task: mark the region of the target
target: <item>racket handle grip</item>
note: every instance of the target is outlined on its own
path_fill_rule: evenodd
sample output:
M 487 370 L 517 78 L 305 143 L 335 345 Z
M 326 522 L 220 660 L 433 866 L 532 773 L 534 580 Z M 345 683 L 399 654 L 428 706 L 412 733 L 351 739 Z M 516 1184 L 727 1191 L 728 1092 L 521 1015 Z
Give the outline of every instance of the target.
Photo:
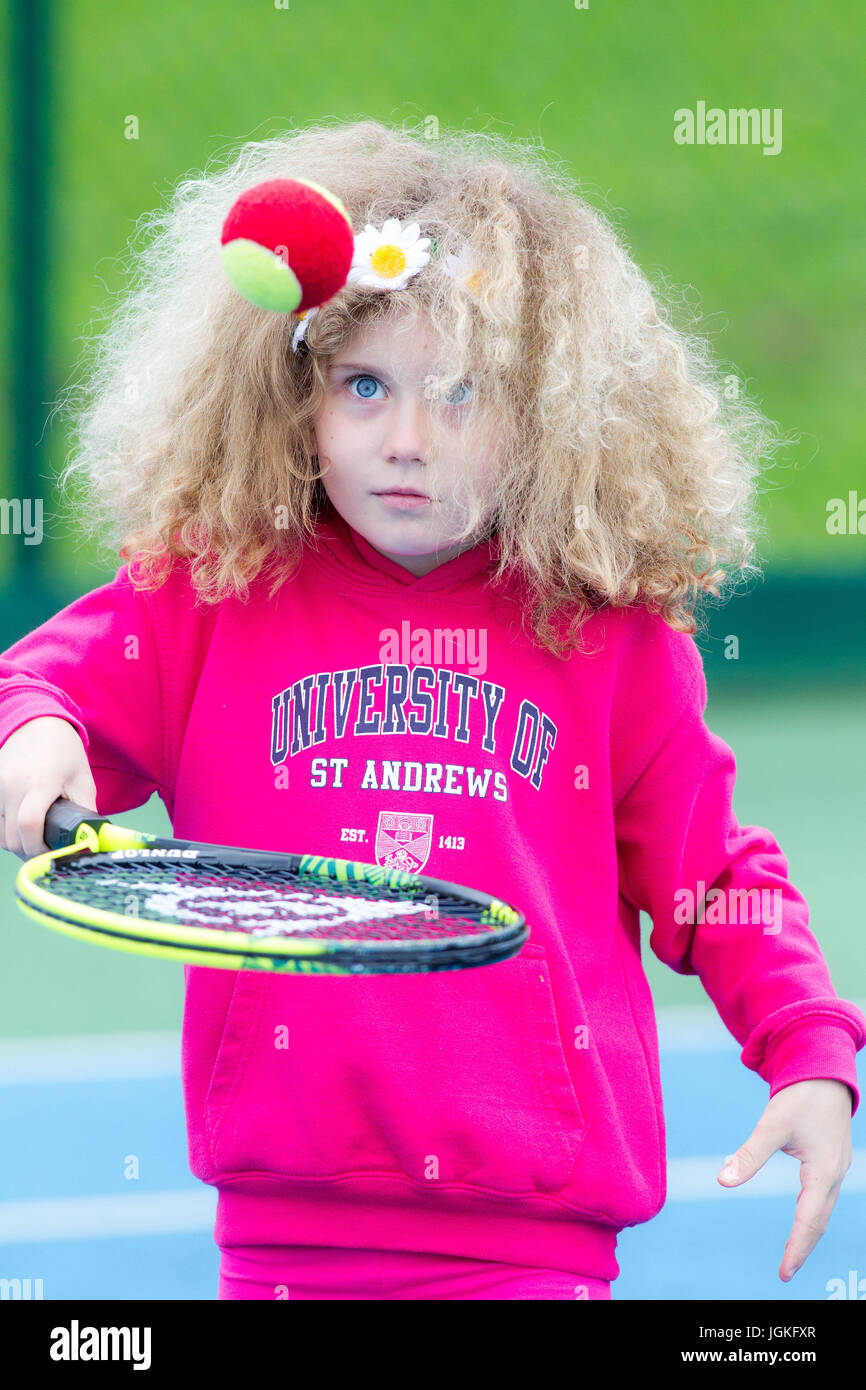
M 50 850 L 67 847 L 75 843 L 75 835 L 79 826 L 86 823 L 97 831 L 106 822 L 106 818 L 65 798 L 60 797 L 53 802 L 46 813 L 43 835 L 44 841 Z

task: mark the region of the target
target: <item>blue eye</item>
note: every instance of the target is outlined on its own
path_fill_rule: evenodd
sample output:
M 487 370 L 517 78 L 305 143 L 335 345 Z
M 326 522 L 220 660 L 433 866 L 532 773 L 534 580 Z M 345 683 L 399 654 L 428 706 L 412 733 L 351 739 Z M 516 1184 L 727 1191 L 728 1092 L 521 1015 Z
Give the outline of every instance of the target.
M 471 397 L 473 387 L 467 382 L 461 382 L 451 389 L 445 399 L 446 404 L 453 405 L 461 405 L 466 403 Z
M 448 394 L 442 393 L 441 402 L 447 406 L 464 406 L 473 394 L 473 386 L 467 381 L 459 381 L 456 386 L 452 386 Z
M 358 393 L 356 398 L 366 400 L 374 399 L 374 395 L 376 386 L 381 384 L 375 376 L 363 374 L 359 374 L 350 378 L 347 384 L 350 388 L 358 383 Z

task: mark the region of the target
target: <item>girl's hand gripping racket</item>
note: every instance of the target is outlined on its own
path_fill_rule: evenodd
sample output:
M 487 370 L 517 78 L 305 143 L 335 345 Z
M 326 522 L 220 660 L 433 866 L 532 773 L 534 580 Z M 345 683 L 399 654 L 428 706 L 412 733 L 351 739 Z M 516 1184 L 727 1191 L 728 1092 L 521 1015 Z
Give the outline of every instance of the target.
M 45 925 L 77 938 L 121 950 L 208 967 L 316 974 L 378 974 L 453 970 L 503 961 L 519 953 L 529 933 L 522 913 L 484 892 L 431 878 L 364 863 L 307 854 L 278 853 L 164 838 L 120 826 L 61 797 L 46 813 L 44 839 L 50 850 L 24 862 L 16 877 L 16 895 L 23 912 Z

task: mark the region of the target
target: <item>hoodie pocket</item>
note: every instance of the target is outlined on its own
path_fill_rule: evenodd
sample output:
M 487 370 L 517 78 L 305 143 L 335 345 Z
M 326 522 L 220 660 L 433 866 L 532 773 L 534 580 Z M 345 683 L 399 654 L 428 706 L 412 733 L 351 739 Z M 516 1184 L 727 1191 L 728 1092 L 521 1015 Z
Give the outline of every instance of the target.
M 409 1178 L 423 1184 L 458 1185 L 498 1192 L 558 1191 L 567 1183 L 586 1132 L 561 1040 L 544 947 L 529 941 L 517 958 L 494 965 L 432 975 L 340 978 L 295 977 L 239 972 L 205 1102 L 205 1117 L 218 1177 L 252 1170 L 298 1179 L 331 1179 L 356 1174 Z

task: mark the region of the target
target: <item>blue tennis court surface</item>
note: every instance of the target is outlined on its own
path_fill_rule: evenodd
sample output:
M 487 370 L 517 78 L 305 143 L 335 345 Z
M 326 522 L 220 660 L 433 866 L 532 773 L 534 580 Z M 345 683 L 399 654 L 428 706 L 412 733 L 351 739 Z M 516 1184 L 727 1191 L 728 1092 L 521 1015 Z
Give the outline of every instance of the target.
M 45 1299 L 215 1299 L 218 1257 L 212 1234 L 216 1194 L 188 1172 L 179 1062 L 179 1034 L 167 1032 L 0 1042 L 0 1109 L 4 1138 L 0 1153 L 0 1279 L 25 1281 Z M 800 1164 L 778 1153 L 745 1188 L 726 1192 L 715 1180 L 725 1157 L 747 1139 L 767 1099 L 767 1086 L 739 1062 L 739 1049 L 710 1008 L 674 1007 L 658 1010 L 670 1169 L 666 1208 L 651 1222 L 622 1232 L 617 1250 L 621 1273 L 612 1290 L 615 1299 L 827 1299 L 836 1279 L 866 1295 L 866 1121 L 859 1111 L 853 1122 L 855 1156 L 826 1234 L 790 1285 L 776 1275 L 794 1216 Z

